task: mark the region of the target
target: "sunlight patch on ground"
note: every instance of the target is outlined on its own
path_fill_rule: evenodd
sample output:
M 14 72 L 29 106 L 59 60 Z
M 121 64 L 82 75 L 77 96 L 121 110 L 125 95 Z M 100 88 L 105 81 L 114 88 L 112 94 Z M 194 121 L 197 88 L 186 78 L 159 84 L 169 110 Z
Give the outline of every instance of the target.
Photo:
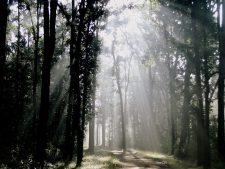
M 177 159 L 170 155 L 163 154 L 155 152 L 143 151 L 138 150 L 134 150 L 134 152 L 138 153 L 144 156 L 155 159 L 158 159 L 168 162 L 169 166 L 171 166 L 172 169 L 204 169 L 201 167 L 196 167 L 196 163 L 193 161 L 186 161 Z
M 148 151 L 134 150 L 130 150 L 126 152 L 124 156 L 123 157 L 122 151 L 110 151 L 112 152 L 106 151 L 101 150 L 96 152 L 94 155 L 86 154 L 85 153 L 84 160 L 81 167 L 76 169 L 144 169 L 142 168 L 149 169 L 203 169 L 200 167 L 196 167 L 195 162 L 188 161 L 184 161 L 176 159 L 172 156 L 160 153 Z M 57 163 L 54 165 L 48 165 L 48 168 L 53 169 L 74 169 L 76 166 L 76 162 L 74 161 L 69 164 L 65 166 L 65 163 L 61 162 Z
M 131 151 L 134 153 L 141 153 L 139 154 L 145 155 L 152 158 L 165 159 L 173 156 L 169 156 L 161 153 L 148 151 L 136 150 L 135 149 Z
M 98 155 L 87 155 L 84 159 L 82 166 L 82 167 L 78 168 L 81 169 L 115 169 L 120 168 L 122 167 L 118 166 L 118 160 L 109 153 L 103 152 L 99 153 L 96 154 Z

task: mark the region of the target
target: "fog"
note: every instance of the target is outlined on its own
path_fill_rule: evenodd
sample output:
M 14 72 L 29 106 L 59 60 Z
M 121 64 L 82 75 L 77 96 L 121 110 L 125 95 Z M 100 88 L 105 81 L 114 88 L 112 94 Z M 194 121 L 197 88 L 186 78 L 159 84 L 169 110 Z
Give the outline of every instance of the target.
M 14 1 L 0 0 L 0 15 L 4 17 L 0 24 L 0 110 L 1 114 L 0 123 L 0 168 L 86 168 L 115 168 L 132 167 L 170 168 L 179 169 L 188 159 L 196 165 L 188 165 L 188 169 L 201 166 L 205 169 L 213 168 L 217 169 L 224 168 L 225 141 L 224 124 L 225 34 L 225 0 L 186 1 L 164 0 L 48 0 Z M 174 164 L 181 163 L 179 167 L 169 164 L 171 159 Z M 152 157 L 153 153 L 160 155 Z M 217 166 L 216 160 L 220 161 Z
M 152 3 L 150 6 L 148 2 L 141 1 L 137 2 L 122 2 L 118 4 L 111 0 L 108 5 L 109 14 L 104 28 L 100 30 L 100 37 L 102 40 L 102 51 L 99 60 L 100 65 L 97 77 L 97 84 L 95 130 L 95 142 L 96 146 L 108 147 L 110 149 L 123 149 L 123 121 L 122 116 L 124 115 L 126 148 L 132 148 L 155 151 L 165 151 L 169 152 L 170 146 L 170 134 L 169 97 L 169 92 L 167 87 L 169 75 L 167 66 L 163 58 L 159 58 L 161 54 L 157 53 L 157 48 L 165 46 L 164 38 L 156 24 L 156 16 L 154 12 L 157 11 L 157 4 Z M 121 100 L 122 106 L 123 115 L 121 113 Z M 150 8 L 155 5 L 154 10 Z M 120 89 L 122 97 L 120 99 Z

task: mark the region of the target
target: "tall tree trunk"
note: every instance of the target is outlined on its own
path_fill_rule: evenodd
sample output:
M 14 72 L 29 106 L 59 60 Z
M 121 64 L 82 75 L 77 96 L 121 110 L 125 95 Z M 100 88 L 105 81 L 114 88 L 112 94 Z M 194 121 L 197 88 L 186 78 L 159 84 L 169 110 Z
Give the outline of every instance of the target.
M 174 74 L 174 73 L 171 67 L 171 65 L 169 65 L 169 74 L 170 80 L 169 78 L 170 83 L 169 81 L 170 98 L 170 106 L 171 122 L 171 154 L 173 155 L 175 151 L 176 145 L 176 113 L 177 115 L 176 110 L 177 112 L 176 107 L 176 103 L 175 88 L 174 79 L 175 81 Z
M 73 154 L 74 150 L 70 147 L 73 147 L 74 142 L 72 142 L 73 138 L 72 140 L 72 124 L 71 126 L 72 120 L 73 104 L 74 104 L 73 101 L 73 97 L 74 81 L 74 76 L 71 75 L 70 80 L 69 90 L 68 103 L 67 113 L 66 120 L 65 138 L 64 157 L 65 160 L 69 160 L 69 161 L 73 158 Z
M 176 73 L 175 71 L 177 63 L 177 59 L 178 57 L 176 55 L 176 60 L 175 67 L 171 61 L 169 50 L 169 43 L 168 45 L 169 39 L 168 34 L 166 29 L 167 27 L 166 22 L 164 22 L 164 35 L 166 42 L 165 41 L 166 45 L 165 47 L 166 49 L 167 54 L 166 52 L 167 65 L 169 73 L 169 84 L 170 102 L 170 112 L 171 130 L 171 154 L 173 155 L 175 151 L 176 145 L 176 139 L 177 129 L 176 125 L 177 113 L 176 100 L 175 85 L 175 81 Z
M 94 131 L 95 127 L 95 115 L 93 115 L 93 116 L 89 123 L 89 152 L 92 154 L 94 154 L 94 147 L 95 141 L 94 143 L 95 136 L 94 138 L 95 134 L 94 133 L 95 129 Z M 92 104 L 92 113 L 93 111 L 94 106 Z
M 15 85 L 15 94 L 16 94 L 15 98 L 16 106 L 15 104 L 16 110 L 16 115 L 19 115 L 21 111 L 21 93 L 21 87 L 20 89 L 21 83 L 21 63 L 20 65 L 21 57 L 21 16 L 21 3 L 22 2 L 18 1 L 18 5 L 17 10 L 18 14 L 17 19 L 17 50 L 16 59 L 16 63 L 15 76 L 16 74 L 15 80 L 16 78 Z
M 126 134 L 125 129 L 126 129 L 125 125 L 124 108 L 123 97 L 120 81 L 120 73 L 118 60 L 117 60 L 114 51 L 115 53 L 115 39 L 113 40 L 112 49 L 112 54 L 114 62 L 115 69 L 116 79 L 117 86 L 119 94 L 120 104 L 121 121 L 122 123 L 122 143 L 123 153 L 127 152 L 126 151 Z
M 190 61 L 188 57 L 187 60 L 185 73 L 184 82 L 184 98 L 182 107 L 181 118 L 181 133 L 179 145 L 178 150 L 178 156 L 180 157 L 184 157 L 186 154 L 187 150 L 186 145 L 187 145 L 187 141 L 189 126 L 190 121 L 189 117 L 189 113 L 190 107 L 189 108 L 191 98 L 190 91 L 189 93 L 190 87 L 190 76 L 191 72 L 190 65 Z
M 39 55 L 39 25 L 40 27 L 39 22 L 39 14 L 40 4 L 39 0 L 37 0 L 37 4 L 36 11 L 37 16 L 36 20 L 37 18 L 36 32 L 34 31 L 35 48 L 34 49 L 34 62 L 33 79 L 33 99 L 34 115 L 34 122 L 36 121 L 37 115 L 37 94 L 36 90 L 37 90 L 38 79 L 38 75 L 40 70 L 39 69 L 40 60 Z
M 2 104 L 3 88 L 4 70 L 6 58 L 6 32 L 7 28 L 8 12 L 8 0 L 1 0 L 0 3 L 0 15 L 2 19 L 1 18 L 0 27 L 0 112 L 2 108 Z
M 225 69 L 225 0 L 222 0 L 222 15 L 221 17 L 222 21 L 222 25 L 221 29 L 219 26 L 219 50 L 220 54 L 219 59 L 219 71 L 218 88 L 218 151 L 221 156 L 225 157 L 225 149 L 224 130 L 224 87 Z
M 79 14 L 80 12 L 80 19 L 78 27 L 78 31 L 76 45 L 75 44 L 76 48 L 74 55 L 76 57 L 73 66 L 72 64 L 74 71 L 75 75 L 74 88 L 74 100 L 76 101 L 74 107 L 73 117 L 73 121 L 72 134 L 75 128 L 77 131 L 77 167 L 79 167 L 80 166 L 82 162 L 83 156 L 82 151 L 83 153 L 82 146 L 83 142 L 82 141 L 82 129 L 81 102 L 80 82 L 80 60 L 82 55 L 82 51 L 81 47 L 82 43 L 82 36 L 83 32 L 85 15 L 86 11 L 85 4 L 85 0 L 82 0 L 80 3 Z M 72 135 L 73 139 L 75 136 L 73 133 Z
M 37 139 L 37 145 L 35 157 L 36 166 L 42 168 L 44 167 L 44 161 L 46 153 L 45 151 L 47 142 L 47 125 L 49 110 L 49 101 L 50 79 L 50 74 L 52 58 L 54 53 L 55 43 L 55 28 L 56 18 L 57 0 L 51 0 L 50 3 L 50 18 L 49 17 L 49 2 L 48 0 L 44 0 L 44 57 L 42 69 L 42 77 L 41 98 L 40 111 L 39 115 Z
M 82 133 L 81 144 L 80 153 L 82 156 L 83 159 L 83 153 L 84 147 L 83 149 L 85 130 L 85 124 L 86 118 L 85 118 L 87 113 L 86 111 L 87 109 L 88 93 L 89 79 L 90 73 L 88 62 L 90 59 L 90 52 L 89 54 L 90 49 L 89 46 L 91 42 L 91 38 L 89 37 L 90 21 L 89 19 L 88 22 L 86 33 L 85 52 L 86 52 L 85 56 L 84 65 L 85 70 L 84 68 L 83 86 L 83 92 L 82 109 L 81 127 Z M 81 160 L 82 162 L 82 159 Z
M 68 106 L 66 119 L 66 123 L 65 140 L 64 159 L 72 160 L 74 151 L 74 138 L 72 138 L 72 118 L 74 103 L 73 104 L 74 86 L 74 82 L 75 80 L 73 67 L 72 66 L 74 58 L 74 54 L 75 34 L 75 4 L 74 0 L 72 0 L 72 21 L 71 25 L 70 46 L 70 82 L 69 89 Z
M 204 138 L 204 148 L 203 165 L 204 169 L 206 169 L 210 168 L 210 149 L 209 130 L 209 125 L 210 103 L 211 102 L 209 97 L 210 91 L 210 87 L 209 82 L 210 78 L 209 65 L 209 57 L 207 49 L 208 44 L 207 39 L 206 25 L 207 21 L 207 3 L 205 0 L 203 1 L 202 2 L 202 11 L 203 9 L 202 16 L 202 23 L 204 24 L 206 24 L 201 26 L 202 31 L 203 35 L 203 49 L 204 65 L 204 77 L 205 75 L 204 83 L 205 91 L 204 95 L 205 107 L 205 118 L 203 134 Z
M 96 122 L 96 144 L 98 147 L 99 143 L 99 118 Z
M 96 68 L 93 73 L 93 87 L 92 102 L 92 108 L 91 108 L 93 116 L 89 123 L 89 150 L 92 155 L 94 152 L 94 147 L 95 141 L 94 143 L 95 137 L 95 105 L 96 89 Z
M 1 0 L 0 3 L 0 14 L 1 18 L 0 25 L 0 117 L 1 115 L 0 122 L 0 161 L 4 159 L 6 156 L 5 149 L 5 144 L 7 144 L 6 134 L 8 134 L 5 128 L 5 123 L 7 115 L 6 111 L 4 110 L 8 107 L 3 104 L 4 98 L 3 99 L 4 93 L 4 79 L 5 71 L 6 53 L 6 39 L 7 29 L 8 11 L 8 0 Z
M 105 112 L 106 114 L 105 109 L 102 113 L 102 145 L 103 149 L 105 146 L 105 128 L 106 130 L 105 123 L 106 119 L 105 118 Z
M 201 54 L 199 50 L 199 44 L 201 44 L 200 34 L 199 27 L 199 23 L 196 21 L 199 21 L 200 17 L 199 15 L 201 4 L 198 0 L 195 0 L 193 4 L 192 5 L 192 17 L 193 37 L 193 45 L 194 49 L 195 65 L 195 76 L 196 86 L 197 106 L 196 118 L 197 120 L 197 163 L 198 165 L 202 165 L 203 164 L 204 148 L 203 144 L 204 144 L 203 138 L 204 128 L 203 126 L 204 122 L 203 101 L 202 91 L 201 76 Z

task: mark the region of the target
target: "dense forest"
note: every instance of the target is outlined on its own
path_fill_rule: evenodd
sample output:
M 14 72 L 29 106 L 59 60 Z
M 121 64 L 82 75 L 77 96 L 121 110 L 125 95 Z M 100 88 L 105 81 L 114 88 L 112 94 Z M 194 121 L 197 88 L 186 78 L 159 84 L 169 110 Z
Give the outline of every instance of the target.
M 19 169 L 32 168 L 81 168 L 88 169 L 85 164 L 91 160 L 99 162 L 99 167 L 89 164 L 90 169 L 139 168 L 176 169 L 200 168 L 207 169 L 225 169 L 224 91 L 225 69 L 225 0 L 94 0 L 0 0 L 0 168 Z M 154 158 L 147 155 L 151 152 L 164 154 L 168 158 L 158 162 L 161 156 Z M 169 163 L 173 159 L 177 163 L 182 163 L 181 167 Z M 185 168 L 183 162 L 190 162 L 191 166 Z

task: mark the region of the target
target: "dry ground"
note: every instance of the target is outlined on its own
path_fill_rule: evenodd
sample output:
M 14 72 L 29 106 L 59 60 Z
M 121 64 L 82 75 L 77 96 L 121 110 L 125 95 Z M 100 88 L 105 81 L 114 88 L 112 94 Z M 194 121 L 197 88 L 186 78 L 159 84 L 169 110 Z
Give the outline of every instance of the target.
M 124 155 L 122 152 L 118 151 L 113 151 L 112 153 L 119 159 L 118 164 L 121 168 L 126 169 L 171 169 L 169 166 L 168 162 L 165 161 L 161 159 L 157 158 L 150 157 L 142 155 L 141 154 L 134 151 L 127 151 Z
M 76 169 L 203 169 L 195 166 L 195 163 L 191 162 L 183 161 L 176 159 L 172 156 L 170 156 L 163 154 L 145 151 L 130 150 L 123 154 L 122 151 L 112 151 L 98 150 L 94 155 L 88 154 L 86 151 L 84 158 L 82 165 L 83 166 Z M 76 167 L 76 162 L 74 161 L 66 165 L 63 161 L 53 165 L 50 165 L 46 168 L 51 169 L 75 169 Z M 225 169 L 223 168 L 217 168 L 220 169 Z M 218 169 L 216 168 L 211 168 L 214 169 Z

